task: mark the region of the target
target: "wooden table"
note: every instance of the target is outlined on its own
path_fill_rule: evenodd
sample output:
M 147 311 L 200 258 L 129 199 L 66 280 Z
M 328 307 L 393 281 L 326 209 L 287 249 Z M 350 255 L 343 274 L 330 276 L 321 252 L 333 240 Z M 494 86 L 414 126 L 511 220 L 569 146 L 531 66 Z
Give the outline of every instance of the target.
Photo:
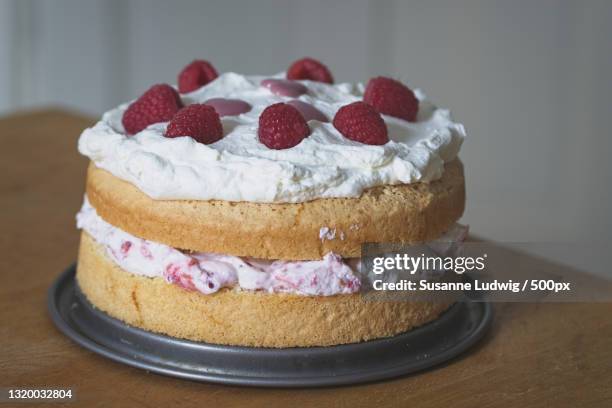
M 204 384 L 164 377 L 112 362 L 78 346 L 55 329 L 47 313 L 46 292 L 55 277 L 76 259 L 78 240 L 74 217 L 82 201 L 86 160 L 77 153 L 76 144 L 80 132 L 94 121 L 85 117 L 59 110 L 46 110 L 8 116 L 0 120 L 0 249 L 0 269 L 2 276 L 0 293 L 0 387 L 68 387 L 74 390 L 77 402 L 67 406 L 115 406 L 121 403 L 134 407 L 157 406 L 219 407 L 224 406 L 283 407 L 318 406 L 407 406 L 412 403 L 422 407 L 456 406 L 463 407 L 612 406 L 612 308 L 609 303 L 587 304 L 497 304 L 495 324 L 489 334 L 472 352 L 453 361 L 446 366 L 399 379 L 367 385 L 309 390 L 288 389 L 254 389 Z

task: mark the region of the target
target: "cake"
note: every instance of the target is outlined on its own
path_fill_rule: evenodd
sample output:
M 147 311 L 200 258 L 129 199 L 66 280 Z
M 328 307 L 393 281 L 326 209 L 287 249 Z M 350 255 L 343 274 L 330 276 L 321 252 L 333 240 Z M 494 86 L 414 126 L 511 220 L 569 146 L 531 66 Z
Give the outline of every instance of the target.
M 435 320 L 450 306 L 450 302 L 382 300 L 368 301 L 360 259 L 363 243 L 419 244 L 442 239 L 460 242 L 466 230 L 457 223 L 465 208 L 464 168 L 457 155 L 466 133 L 462 125 L 453 121 L 448 110 L 436 108 L 423 94 L 392 78 L 376 77 L 363 84 L 335 83 L 329 69 L 316 59 L 305 58 L 293 63 L 285 72 L 270 76 L 250 76 L 229 72 L 220 74 L 205 60 L 194 60 L 178 74 L 178 86 L 157 83 L 137 99 L 106 112 L 98 123 L 81 134 L 78 150 L 90 159 L 83 205 L 76 218 L 81 235 L 76 278 L 80 290 L 94 307 L 130 325 L 164 335 L 213 344 L 275 348 L 325 346 L 361 342 L 396 335 Z

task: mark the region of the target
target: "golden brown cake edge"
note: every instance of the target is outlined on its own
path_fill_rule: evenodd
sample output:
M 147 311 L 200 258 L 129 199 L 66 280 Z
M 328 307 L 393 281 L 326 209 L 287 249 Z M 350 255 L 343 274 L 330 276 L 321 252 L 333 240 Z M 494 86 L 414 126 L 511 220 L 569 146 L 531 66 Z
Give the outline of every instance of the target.
M 77 281 L 80 288 L 90 302 L 97 308 L 129 324 L 146 330 L 186 339 L 218 344 L 264 347 L 294 347 L 325 346 L 359 342 L 396 335 L 432 321 L 448 308 L 449 304 L 428 302 L 412 303 L 396 301 L 377 301 L 367 300 L 360 294 L 330 296 L 326 297 L 283 294 L 271 294 L 248 291 L 224 289 L 211 295 L 188 291 L 166 282 L 161 278 L 151 278 L 135 275 L 123 270 L 107 257 L 102 248 L 86 232 L 82 232 L 77 271 Z
M 387 185 L 366 190 L 360 198 L 341 198 L 321 199 L 303 203 L 273 204 L 243 202 L 180 200 L 153 200 L 134 186 L 91 164 L 88 169 L 86 189 L 90 201 L 100 216 L 108 222 L 133 235 L 181 249 L 269 259 L 304 260 L 319 259 L 330 251 L 344 257 L 360 257 L 362 243 L 395 243 L 414 244 L 436 239 L 449 229 L 463 214 L 465 203 L 465 187 L 462 163 L 457 159 L 446 164 L 442 179 L 429 183 L 417 183 L 405 185 Z M 335 239 L 320 239 L 321 227 L 326 227 L 335 232 Z

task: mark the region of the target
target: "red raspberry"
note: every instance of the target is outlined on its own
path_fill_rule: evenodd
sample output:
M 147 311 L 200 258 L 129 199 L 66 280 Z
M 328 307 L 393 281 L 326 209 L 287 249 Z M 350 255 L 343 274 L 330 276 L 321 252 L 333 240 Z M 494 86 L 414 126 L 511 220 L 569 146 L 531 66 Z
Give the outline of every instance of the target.
M 338 110 L 333 120 L 333 125 L 342 135 L 351 140 L 371 145 L 384 145 L 389 141 L 386 124 L 380 114 L 371 106 L 361 101 L 358 101 L 344 106 Z
M 320 62 L 312 58 L 304 58 L 294 62 L 289 68 L 286 75 L 287 79 L 294 80 L 312 80 L 331 84 L 334 82 L 331 74 L 328 68 Z
M 408 121 L 415 122 L 418 111 L 419 102 L 412 91 L 400 82 L 390 78 L 384 77 L 371 78 L 368 83 L 364 95 L 363 100 L 374 107 L 380 113 L 400 118 Z
M 194 60 L 189 64 L 179 73 L 178 80 L 178 88 L 180 93 L 186 93 L 191 92 L 207 84 L 217 78 L 218 74 L 216 70 L 208 61 L 202 60 Z
M 284 103 L 278 103 L 269 106 L 262 112 L 259 118 L 259 125 L 258 134 L 260 142 L 272 149 L 285 149 L 293 147 L 297 145 L 310 134 L 310 129 L 301 113 L 294 107 Z
M 139 132 L 151 124 L 170 121 L 175 113 L 182 107 L 182 103 L 176 90 L 169 85 L 165 84 L 158 84 L 153 86 L 127 108 L 122 117 L 122 123 L 127 134 L 134 134 Z
M 205 144 L 210 144 L 220 140 L 223 136 L 223 130 L 219 115 L 212 106 L 201 104 L 192 104 L 182 109 L 177 113 L 169 124 L 164 135 L 171 138 L 185 136 L 190 136 L 198 142 Z

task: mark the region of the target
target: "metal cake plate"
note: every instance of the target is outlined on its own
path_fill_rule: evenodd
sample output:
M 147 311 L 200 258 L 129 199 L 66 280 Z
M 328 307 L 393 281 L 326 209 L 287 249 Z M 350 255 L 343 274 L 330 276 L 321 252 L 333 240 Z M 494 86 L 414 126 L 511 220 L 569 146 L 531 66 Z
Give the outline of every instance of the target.
M 112 360 L 160 374 L 194 380 L 233 385 L 272 387 L 307 387 L 344 385 L 382 380 L 423 370 L 448 361 L 467 350 L 483 337 L 492 321 L 492 308 L 490 304 L 471 302 L 458 303 L 433 322 L 406 333 L 390 338 L 354 344 L 324 347 L 272 349 L 215 345 L 184 340 L 145 331 L 128 325 L 96 309 L 81 293 L 75 281 L 76 266 L 72 265 L 58 277 L 48 292 L 48 308 L 55 325 L 66 335 L 82 346 Z

